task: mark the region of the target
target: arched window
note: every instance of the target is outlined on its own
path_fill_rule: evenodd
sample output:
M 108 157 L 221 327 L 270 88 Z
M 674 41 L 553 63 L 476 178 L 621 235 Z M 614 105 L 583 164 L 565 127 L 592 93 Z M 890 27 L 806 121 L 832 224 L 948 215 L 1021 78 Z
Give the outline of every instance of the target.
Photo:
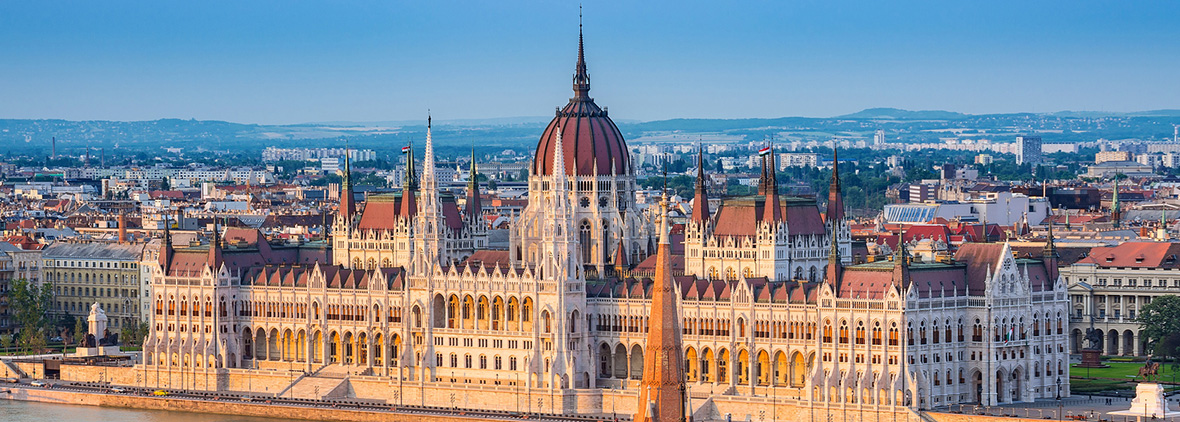
M 583 220 L 579 227 L 579 237 L 582 255 L 582 261 L 584 264 L 593 262 L 591 260 L 593 249 L 591 241 L 591 226 L 588 220 Z

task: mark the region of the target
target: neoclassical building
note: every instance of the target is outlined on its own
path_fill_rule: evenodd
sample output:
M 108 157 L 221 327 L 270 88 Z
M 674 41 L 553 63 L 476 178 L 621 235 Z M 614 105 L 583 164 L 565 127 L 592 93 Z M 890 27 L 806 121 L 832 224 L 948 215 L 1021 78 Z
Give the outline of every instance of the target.
M 936 262 L 915 262 L 902 243 L 895 256 L 852 266 L 850 228 L 845 220 L 838 171 L 833 174 L 824 213 L 815 198 L 780 197 L 773 158 L 763 159 L 763 175 L 756 196 L 723 199 L 715 212 L 699 200 L 684 231 L 681 253 L 656 256 L 660 212 L 635 204 L 636 174 L 622 134 L 593 99 L 581 41 L 571 97 L 542 134 L 530 172 L 528 206 L 513 223 L 508 250 L 488 250 L 480 245 L 478 186 L 470 185 L 465 209 L 438 191 L 432 140 L 428 130 L 420 180 L 409 180 L 402 194 L 354 204 L 346 166 L 341 206 L 328 251 L 309 247 L 274 248 L 257 235 L 235 230 L 215 234 L 209 245 L 175 250 L 165 240 L 152 281 L 152 331 L 144 347 L 147 368 L 219 373 L 232 369 L 300 368 L 312 375 L 341 369 L 415 391 L 464 388 L 473 398 L 502 386 L 544 392 L 567 412 L 610 413 L 610 408 L 633 413 L 645 369 L 645 350 L 652 314 L 652 267 L 672 277 L 676 319 L 672 324 L 680 332 L 689 404 L 751 413 L 787 402 L 798 408 L 874 412 L 962 403 L 1005 404 L 1068 394 L 1066 320 L 1069 303 L 1050 241 L 1043 260 L 1016 259 L 1008 244 L 966 244 L 952 257 Z M 698 169 L 696 197 L 706 198 L 707 174 Z

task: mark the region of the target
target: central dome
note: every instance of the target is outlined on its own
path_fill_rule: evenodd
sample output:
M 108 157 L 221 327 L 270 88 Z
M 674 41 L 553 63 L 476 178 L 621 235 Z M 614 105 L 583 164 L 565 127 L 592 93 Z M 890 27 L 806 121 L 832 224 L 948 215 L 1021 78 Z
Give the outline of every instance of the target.
M 531 172 L 536 175 L 552 175 L 557 133 L 561 129 L 566 175 L 591 175 L 630 174 L 630 157 L 624 138 L 605 110 L 599 107 L 589 95 L 590 83 L 585 61 L 582 37 L 580 32 L 578 60 L 573 80 L 574 95 L 564 108 L 558 111 L 543 133 L 538 144 Z

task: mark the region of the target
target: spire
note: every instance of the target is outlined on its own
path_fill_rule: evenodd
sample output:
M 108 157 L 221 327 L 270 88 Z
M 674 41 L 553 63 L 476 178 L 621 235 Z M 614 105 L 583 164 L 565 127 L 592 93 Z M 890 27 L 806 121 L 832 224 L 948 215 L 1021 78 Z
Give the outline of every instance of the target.
M 555 130 L 555 138 L 553 164 L 553 170 L 554 181 L 558 180 L 558 175 L 560 175 L 562 181 L 566 180 L 565 153 L 562 138 L 562 133 L 563 129 L 559 123 Z
M 1119 174 L 1116 174 L 1114 178 L 1114 187 L 1112 199 L 1111 215 L 1113 220 L 1113 224 L 1114 228 L 1119 228 L 1121 221 L 1121 205 L 1119 201 L 1119 189 L 1118 178 Z
M 342 177 L 342 182 L 341 191 L 339 212 L 346 224 L 349 223 L 356 210 L 355 197 L 353 193 L 353 189 L 351 180 L 350 159 L 350 151 L 346 146 L 344 157 L 344 167 Z
M 222 264 L 223 260 L 221 243 L 219 230 L 215 219 L 214 221 L 212 233 L 212 237 L 210 243 L 210 247 L 207 260 L 207 265 L 215 272 L 219 270 Z
M 909 264 L 908 260 L 909 256 L 906 250 L 905 237 L 905 231 L 899 232 L 898 243 L 898 247 L 894 259 L 893 281 L 898 284 L 903 293 L 909 284 Z
M 773 145 L 767 146 L 770 150 L 764 158 L 764 177 L 765 183 L 763 195 L 765 195 L 765 200 L 763 210 L 762 221 L 770 223 L 776 223 L 784 220 L 777 189 L 776 172 Z
M 830 248 L 825 278 L 826 281 L 833 286 L 834 290 L 839 294 L 842 281 L 842 266 L 839 248 L 838 233 L 838 228 L 834 221 L 829 227 Z
M 629 268 L 629 264 L 624 242 L 621 237 L 616 248 L 616 253 L 614 262 L 616 274 L 621 278 L 623 272 Z
M 698 169 L 695 186 L 695 190 L 692 214 L 692 221 L 700 223 L 706 221 L 710 216 L 707 191 L 707 180 L 704 171 L 703 148 L 698 145 Z
M 478 177 L 474 148 L 472 148 L 472 153 L 468 186 L 467 191 L 467 197 L 466 212 L 469 219 L 474 218 L 478 218 L 482 211 L 482 204 L 479 190 Z
M 582 30 L 582 22 L 581 5 L 579 8 L 579 31 L 578 58 L 575 73 L 573 77 L 573 89 L 575 94 L 575 98 L 589 98 L 588 93 L 590 89 L 590 81 L 584 55 L 584 46 Z
M 1052 256 L 1057 258 L 1058 254 L 1055 247 L 1053 229 L 1053 225 L 1054 225 L 1051 205 L 1048 209 L 1047 239 L 1044 249 L 1044 256 L 1047 257 Z
M 828 201 L 826 213 L 826 218 L 831 224 L 834 228 L 836 223 L 844 221 L 844 207 L 840 183 L 838 171 L 838 158 L 836 145 L 833 143 L 833 156 L 832 175 L 829 190 Z
M 403 179 L 403 186 L 401 202 L 398 208 L 399 216 L 404 217 L 411 217 L 416 214 L 418 209 L 417 204 L 416 197 L 417 184 L 415 178 L 414 159 L 413 144 L 411 140 L 409 147 Z
M 646 341 L 647 347 L 644 351 L 644 368 L 636 414 L 633 419 L 637 422 L 674 421 L 678 422 L 686 420 L 684 396 L 685 392 L 683 351 L 676 294 L 671 265 L 671 246 L 669 238 L 667 219 L 667 200 L 661 206 L 660 240 L 656 260 L 656 271 L 652 288 L 652 305 L 650 313 L 650 326 Z
M 170 223 L 167 212 L 163 214 L 164 220 L 164 231 L 162 243 L 159 255 L 159 263 L 162 274 L 167 274 L 172 253 L 173 253 L 172 242 L 172 238 L 170 232 Z

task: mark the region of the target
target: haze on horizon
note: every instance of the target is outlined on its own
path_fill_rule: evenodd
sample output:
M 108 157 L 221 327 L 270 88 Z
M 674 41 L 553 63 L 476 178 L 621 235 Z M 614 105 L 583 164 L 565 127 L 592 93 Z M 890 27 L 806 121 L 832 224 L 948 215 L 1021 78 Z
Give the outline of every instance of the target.
M 475 119 L 548 115 L 568 99 L 577 46 L 578 3 L 534 0 L 514 2 L 354 2 L 206 2 L 6 2 L 0 5 L 0 118 L 58 118 L 74 120 L 142 120 L 182 118 L 273 124 L 333 121 L 382 121 L 424 119 L 428 107 L 438 119 Z M 875 107 L 948 110 L 973 114 L 1075 110 L 1126 111 L 1180 108 L 1180 86 L 1173 76 L 1180 67 L 1180 3 L 1158 1 L 1123 3 L 1059 0 L 1039 2 L 749 2 L 594 2 L 585 4 L 586 54 L 592 82 L 591 94 L 620 120 L 653 120 L 673 118 L 828 117 Z

